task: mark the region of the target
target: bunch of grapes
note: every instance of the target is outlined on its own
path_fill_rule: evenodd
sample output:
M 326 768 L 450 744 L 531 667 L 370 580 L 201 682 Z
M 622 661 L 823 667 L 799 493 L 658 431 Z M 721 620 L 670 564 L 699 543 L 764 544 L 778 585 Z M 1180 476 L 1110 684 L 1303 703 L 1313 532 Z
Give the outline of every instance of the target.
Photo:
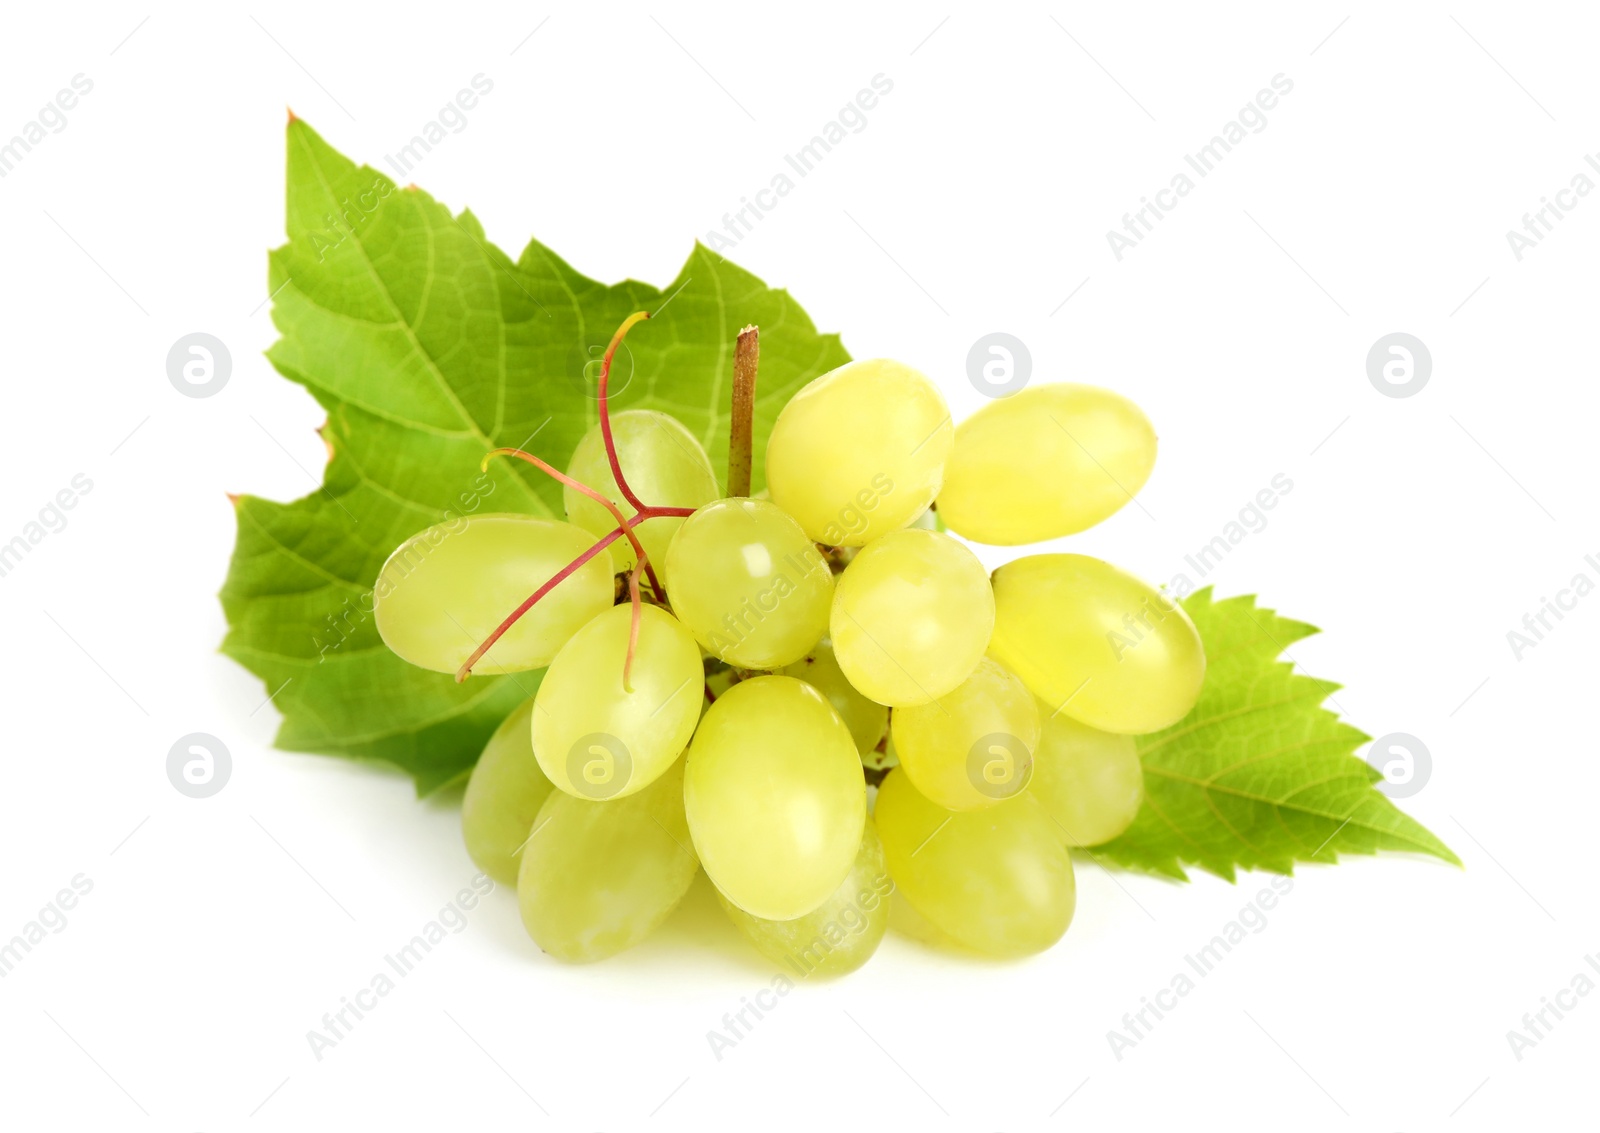
M 766 451 L 767 492 L 749 495 L 755 328 L 739 337 L 728 496 L 698 440 L 669 414 L 608 409 L 610 361 L 637 314 L 619 329 L 600 367 L 597 426 L 580 441 L 564 473 L 520 449 L 488 454 L 523 459 L 563 482 L 567 523 L 507 513 L 459 518 L 413 536 L 385 563 L 376 588 L 376 624 L 387 646 L 411 664 L 458 675 L 546 669 L 536 692 L 490 738 L 466 788 L 461 819 L 470 856 L 490 875 L 516 887 L 525 928 L 545 952 L 568 961 L 598 960 L 636 944 L 663 922 L 703 868 L 730 917 L 764 954 L 802 972 L 847 973 L 869 959 L 890 923 L 929 942 L 1010 957 L 1045 950 L 1065 933 L 1076 905 L 1071 850 L 1112 839 L 1132 822 L 1144 795 L 1133 736 L 1171 726 L 1194 706 L 1206 668 L 1201 641 L 1187 614 L 1158 590 L 1105 562 L 1079 554 L 1031 554 L 989 573 L 961 540 L 1011 547 L 1080 532 L 1116 513 L 1145 484 L 1155 460 L 1156 435 L 1138 407 L 1108 390 L 1073 384 L 1036 386 L 995 401 L 955 428 L 938 387 L 914 369 L 890 360 L 853 361 L 809 383 L 777 416 Z

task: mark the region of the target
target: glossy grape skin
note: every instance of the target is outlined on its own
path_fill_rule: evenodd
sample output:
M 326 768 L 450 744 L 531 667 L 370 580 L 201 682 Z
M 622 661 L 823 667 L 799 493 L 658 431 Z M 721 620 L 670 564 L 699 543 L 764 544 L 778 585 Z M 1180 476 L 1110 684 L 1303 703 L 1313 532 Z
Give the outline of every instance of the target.
M 566 962 L 581 963 L 603 959 L 638 944 L 664 921 L 688 890 L 698 868 L 686 824 L 682 799 L 683 765 L 681 758 L 646 788 L 624 799 L 595 802 L 553 790 L 536 818 L 523 853 L 516 886 L 524 926 L 542 950 Z
M 1019 678 L 993 659 L 983 658 L 972 674 L 953 691 L 927 705 L 894 710 L 892 728 L 900 765 L 922 795 L 947 810 L 966 811 L 990 807 L 1026 789 L 1032 772 L 1033 754 L 1040 737 L 1040 714 L 1034 697 Z M 981 753 L 974 754 L 981 741 L 987 740 Z
M 805 681 L 823 693 L 850 731 L 864 762 L 876 756 L 875 749 L 888 730 L 889 713 L 886 707 L 864 696 L 850 684 L 839 665 L 830 642 L 825 640 L 818 643 L 805 657 L 782 670 L 783 674 Z
M 487 514 L 449 520 L 414 535 L 393 552 L 380 571 L 374 590 L 374 619 L 382 640 L 402 659 L 426 669 L 453 674 L 521 602 L 594 543 L 588 533 L 571 524 L 519 515 Z M 610 565 L 601 554 L 557 585 L 532 608 L 475 664 L 474 673 L 493 674 L 535 669 L 547 665 L 570 636 L 613 601 L 614 587 Z
M 826 633 L 834 585 L 833 575 L 814 544 L 787 514 L 770 502 L 735 497 L 709 503 L 686 519 L 667 552 L 664 578 L 675 612 L 705 649 L 728 664 L 747 669 L 775 670 L 798 660 Z
M 785 975 L 832 977 L 861 968 L 876 950 L 888 925 L 890 880 L 881 842 L 870 818 L 865 823 L 860 849 L 848 875 L 835 892 L 813 911 L 797 919 L 785 921 L 766 920 L 748 914 L 719 893 L 719 899 L 730 918 L 765 957 L 781 965 Z
M 540 768 L 531 748 L 531 723 L 535 703 L 531 697 L 512 712 L 494 732 L 473 769 L 462 800 L 461 819 L 465 843 L 472 860 L 494 880 L 513 886 L 516 882 L 520 850 L 543 803 L 554 789 Z
M 1018 674 L 1053 714 L 1057 710 L 1103 731 L 1136 734 L 1157 731 L 1178 721 L 1195 705 L 1205 675 L 1205 654 L 1198 632 L 1182 607 L 1155 588 L 1103 561 L 1081 555 L 1057 554 L 1023 557 L 1002 567 L 993 575 L 996 615 L 991 654 Z
M 894 707 L 924 705 L 953 690 L 971 674 L 986 651 L 994 621 L 994 597 L 985 570 L 972 552 L 951 537 L 931 530 L 909 529 L 888 534 L 860 550 L 837 581 L 830 621 L 830 635 L 839 664 L 851 684 L 870 699 Z
M 987 810 L 950 813 L 919 794 L 901 768 L 890 772 L 879 789 L 875 815 L 892 876 L 899 891 L 929 925 L 963 945 L 991 956 L 1022 956 L 1046 950 L 1066 932 L 1075 908 L 1075 885 L 1071 859 L 1050 820 L 1027 791 Z
M 631 671 L 631 691 L 624 686 L 623 672 L 631 621 L 629 604 L 609 608 L 576 633 L 551 664 L 536 695 L 532 729 L 533 748 L 542 771 L 558 789 L 584 799 L 619 799 L 648 786 L 680 756 L 694 731 L 704 693 L 704 673 L 699 650 L 688 630 L 662 608 L 643 605 L 637 649 Z
M 797 519 L 811 539 L 829 546 L 862 546 L 881 535 L 909 525 L 938 494 L 954 433 L 948 408 L 937 386 L 918 371 L 895 361 L 878 359 L 850 362 L 810 382 L 785 405 L 773 428 L 766 451 L 767 480 L 773 501 Z
M 1111 391 L 1093 386 L 1063 383 L 1034 386 L 989 403 L 958 426 L 938 502 L 939 515 L 949 529 L 975 541 L 993 545 L 1015 545 L 1038 542 L 1082 531 L 1108 518 L 1133 498 L 1148 480 L 1156 458 L 1157 438 L 1149 421 L 1136 404 Z
M 859 849 L 866 816 L 865 782 L 856 746 L 848 730 L 820 692 L 807 683 L 785 676 L 763 676 L 736 683 L 706 712 L 689 751 L 685 790 L 689 827 L 707 876 L 727 899 L 753 916 L 784 922 L 806 915 L 830 897 L 848 874 Z
M 636 496 L 650 506 L 697 508 L 718 498 L 719 490 L 715 472 L 700 442 L 674 417 L 654 410 L 632 409 L 610 415 L 613 439 L 623 473 Z M 568 465 L 567 474 L 613 500 L 627 517 L 634 511 L 621 492 L 612 473 L 599 424 L 594 425 L 579 442 Z M 606 508 L 570 486 L 563 488 L 564 505 L 569 521 L 600 537 L 616 528 L 616 520 Z M 643 522 L 634 529 L 651 562 L 659 568 L 682 518 L 660 517 Z M 629 541 L 620 539 L 609 548 L 615 571 L 630 570 L 637 558 Z
M 1144 797 L 1144 776 L 1133 737 L 1096 730 L 1061 713 L 1045 720 L 1029 792 L 1051 818 L 1066 846 L 1098 846 L 1120 835 L 1134 822 Z

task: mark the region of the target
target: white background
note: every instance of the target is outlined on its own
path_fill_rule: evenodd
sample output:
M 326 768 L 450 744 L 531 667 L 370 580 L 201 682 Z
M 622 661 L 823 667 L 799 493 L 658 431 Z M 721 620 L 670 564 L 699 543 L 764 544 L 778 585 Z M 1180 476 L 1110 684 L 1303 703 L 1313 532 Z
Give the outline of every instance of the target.
M 1600 996 L 1590 996 L 1518 1062 L 1505 1037 L 1600 952 L 1594 895 L 1595 686 L 1600 597 L 1589 597 L 1518 661 L 1505 635 L 1600 553 L 1594 496 L 1594 272 L 1600 199 L 1586 199 L 1519 263 L 1504 234 L 1576 175 L 1600 142 L 1596 28 L 1580 7 L 1257 5 L 864 10 L 858 3 L 655 8 L 284 3 L 257 6 L 16 5 L 5 15 L 0 140 L 82 72 L 94 90 L 0 185 L 0 322 L 4 335 L 0 538 L 7 541 L 80 472 L 94 488 L 0 585 L 6 724 L 0 813 L 0 938 L 16 933 L 79 873 L 94 889 L 0 984 L 0 1107 L 10 1128 L 942 1128 L 1156 1128 L 1173 1122 L 1247 1128 L 1508 1128 L 1590 1108 Z M 1161 431 L 1161 460 L 1139 503 L 1069 544 L 1165 582 L 1279 472 L 1294 489 L 1208 580 L 1325 628 L 1294 652 L 1307 671 L 1343 681 L 1337 705 L 1368 733 L 1409 732 L 1432 751 L 1432 779 L 1404 806 L 1459 852 L 1466 869 L 1399 855 L 1303 869 L 1269 921 L 1120 1062 L 1105 1038 L 1265 885 L 1265 876 L 1175 884 L 1081 865 L 1078 920 L 1051 953 L 1010 965 L 954 960 L 893 937 L 858 975 L 791 994 L 719 1062 L 705 1035 L 772 978 L 703 891 L 638 950 L 593 968 L 558 967 L 524 938 L 510 892 L 492 898 L 321 1062 L 305 1039 L 470 879 L 452 804 L 416 801 L 404 776 L 269 748 L 277 721 L 260 683 L 215 651 L 225 629 L 216 599 L 234 536 L 227 491 L 290 499 L 310 491 L 323 457 L 313 399 L 270 371 L 265 251 L 282 242 L 284 105 L 348 154 L 378 166 L 480 72 L 494 90 L 411 176 L 514 254 L 533 233 L 594 278 L 667 282 L 702 238 L 880 72 L 894 91 L 730 256 L 797 299 L 856 356 L 894 355 L 937 377 L 959 417 L 982 402 L 964 376 L 973 340 L 1003 329 L 1030 346 L 1037 379 L 1101 382 L 1136 398 Z M 1117 262 L 1105 235 L 1281 72 L 1294 91 L 1140 246 Z M 173 790 L 164 763 L 174 739 L 198 730 L 224 738 L 235 760 L 226 789 L 198 802 Z M 235 372 L 219 396 L 191 400 L 167 383 L 167 348 L 195 329 L 225 340 Z M 1418 335 L 1432 350 L 1432 380 L 1416 397 L 1384 397 L 1366 378 L 1367 349 L 1392 330 Z

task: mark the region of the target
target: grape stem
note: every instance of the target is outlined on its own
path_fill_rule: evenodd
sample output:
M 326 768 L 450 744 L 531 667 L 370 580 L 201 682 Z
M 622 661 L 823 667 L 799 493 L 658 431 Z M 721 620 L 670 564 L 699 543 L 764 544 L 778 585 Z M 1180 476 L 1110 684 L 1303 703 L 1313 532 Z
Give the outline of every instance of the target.
M 666 594 L 633 528 L 652 518 L 694 515 L 694 507 L 651 507 L 639 498 L 622 474 L 622 463 L 616 455 L 616 441 L 611 435 L 611 412 L 610 397 L 611 365 L 626 333 L 651 315 L 647 310 L 635 310 L 615 331 L 601 361 L 597 395 L 600 406 L 600 434 L 605 440 L 605 453 L 616 485 L 635 510 L 634 518 L 622 518 L 622 508 L 598 491 L 519 448 L 496 448 L 483 458 L 482 467 L 487 470 L 495 456 L 512 456 L 535 466 L 597 502 L 616 518 L 616 527 L 559 570 L 504 619 L 456 670 L 457 685 L 472 675 L 472 667 L 543 597 L 572 576 L 594 557 L 626 534 L 637 561 L 626 582 L 634 608 L 634 620 L 627 641 L 627 658 L 622 665 L 622 682 L 626 688 L 638 641 L 640 618 L 640 596 L 638 592 L 638 570 L 644 569 L 657 602 L 666 602 Z
M 642 602 L 639 584 L 640 570 L 646 573 L 657 602 L 665 601 L 665 593 L 633 528 L 652 518 L 692 516 L 695 509 L 680 507 L 651 507 L 638 498 L 625 479 L 616 448 L 609 415 L 609 376 L 616 353 L 629 329 L 651 316 L 640 310 L 624 320 L 613 336 L 603 356 L 597 387 L 599 421 L 608 461 L 616 485 L 637 514 L 625 519 L 617 504 L 594 489 L 561 472 L 539 458 L 517 448 L 497 448 L 483 457 L 483 469 L 495 456 L 511 456 L 531 463 L 567 486 L 574 488 L 604 506 L 616 518 L 618 526 L 557 572 L 505 618 L 456 671 L 456 681 L 460 684 L 497 641 L 548 593 L 620 538 L 626 536 L 635 552 L 636 563 L 628 578 L 632 617 L 623 674 L 624 688 L 630 691 L 629 682 L 642 619 Z M 754 373 L 754 326 L 740 333 L 736 354 L 735 437 L 738 433 L 739 374 L 748 369 L 748 386 L 746 390 L 744 488 L 740 494 L 748 494 L 749 478 L 750 423 L 753 403 Z M 751 337 L 747 358 L 746 336 Z
M 748 497 L 752 486 L 754 400 L 759 358 L 759 328 L 751 324 L 740 331 L 736 343 L 732 397 L 728 486 L 728 496 L 733 497 Z
M 625 531 L 649 519 L 665 517 L 686 517 L 693 514 L 694 509 L 663 507 L 644 509 L 598 540 L 593 545 L 550 578 L 513 611 L 468 658 L 457 671 L 456 679 L 459 684 L 470 675 L 473 667 L 494 644 L 544 596 L 623 535 Z
M 593 499 L 609 511 L 623 530 L 640 562 L 646 562 L 646 556 L 638 537 L 629 526 L 619 507 L 611 500 L 596 490 L 570 476 L 559 471 L 541 459 L 518 448 L 499 448 L 488 453 L 481 463 L 480 470 L 486 470 L 491 459 L 498 456 L 508 456 L 523 460 L 539 468 L 563 484 L 569 486 Z M 647 564 L 646 569 L 650 585 L 658 603 L 663 600 L 664 591 L 652 567 Z
M 603 440 L 611 470 L 619 489 L 630 504 L 641 513 L 648 507 L 638 498 L 625 479 L 617 453 L 609 418 L 608 395 L 609 376 L 614 357 L 628 331 L 636 324 L 649 318 L 649 312 L 639 311 L 629 316 L 617 329 L 603 357 L 597 390 L 598 409 Z

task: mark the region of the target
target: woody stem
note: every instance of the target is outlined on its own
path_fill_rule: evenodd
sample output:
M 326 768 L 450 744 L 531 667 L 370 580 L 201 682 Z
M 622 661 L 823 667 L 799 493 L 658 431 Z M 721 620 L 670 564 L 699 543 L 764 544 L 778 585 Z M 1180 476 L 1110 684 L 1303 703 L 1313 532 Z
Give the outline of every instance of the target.
M 753 325 L 740 330 L 737 340 L 734 361 L 729 461 L 728 492 L 729 497 L 747 497 L 752 485 L 754 399 L 759 358 L 759 330 Z

